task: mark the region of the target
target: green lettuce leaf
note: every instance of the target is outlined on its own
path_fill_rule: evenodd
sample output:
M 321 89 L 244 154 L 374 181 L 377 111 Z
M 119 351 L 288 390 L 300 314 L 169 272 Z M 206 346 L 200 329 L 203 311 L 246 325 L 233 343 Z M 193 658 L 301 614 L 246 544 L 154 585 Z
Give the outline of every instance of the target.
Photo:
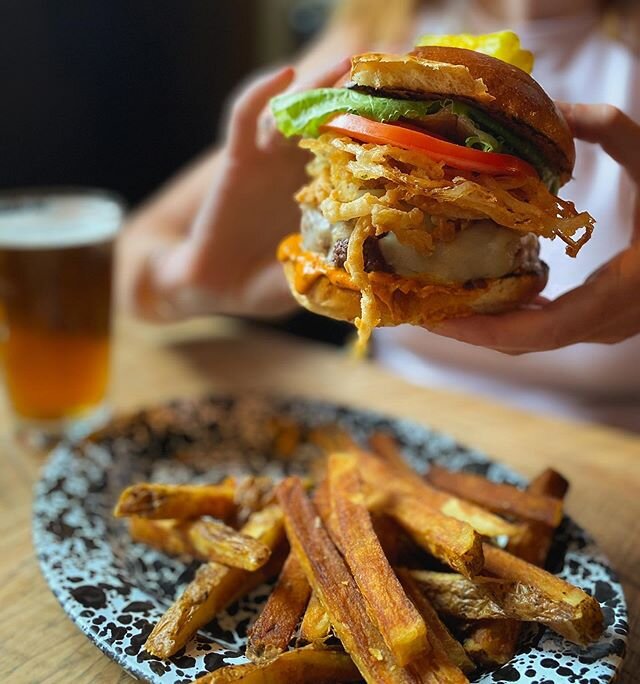
M 440 102 L 426 101 L 414 101 L 373 96 L 353 90 L 338 88 L 323 88 L 297 93 L 279 95 L 272 99 L 270 104 L 278 129 L 287 137 L 298 135 L 306 137 L 318 137 L 320 126 L 337 113 L 354 113 L 381 122 L 395 121 L 399 119 L 415 119 L 438 111 L 441 107 Z

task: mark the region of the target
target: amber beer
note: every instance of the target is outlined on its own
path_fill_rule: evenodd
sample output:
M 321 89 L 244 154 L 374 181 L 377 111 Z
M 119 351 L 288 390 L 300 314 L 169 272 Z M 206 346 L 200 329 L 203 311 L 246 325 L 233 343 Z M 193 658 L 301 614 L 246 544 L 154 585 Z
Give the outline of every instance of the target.
M 36 195 L 0 195 L 0 293 L 3 367 L 8 398 L 15 414 L 22 421 L 40 425 L 71 424 L 96 414 L 104 404 L 109 376 L 111 304 L 114 239 L 121 222 L 122 210 L 118 201 L 105 194 L 68 192 Z

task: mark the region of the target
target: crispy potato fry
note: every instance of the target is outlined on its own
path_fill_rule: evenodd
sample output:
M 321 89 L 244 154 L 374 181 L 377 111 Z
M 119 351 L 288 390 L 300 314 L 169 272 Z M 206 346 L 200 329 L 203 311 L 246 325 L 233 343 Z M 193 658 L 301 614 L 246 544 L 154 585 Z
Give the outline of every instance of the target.
M 221 668 L 196 680 L 197 684 L 228 684 L 234 682 L 245 684 L 307 684 L 312 681 L 316 684 L 335 684 L 361 681 L 358 670 L 349 656 L 342 651 L 304 647 L 283 653 L 270 661 L 261 665 L 249 664 Z
M 566 497 L 569 489 L 569 482 L 559 473 L 551 468 L 547 468 L 533 479 L 526 490 L 536 494 L 540 494 L 562 500 Z
M 412 571 L 412 577 L 417 580 L 438 611 L 452 616 L 469 620 L 492 618 L 509 618 L 524 621 L 541 622 L 570 640 L 582 644 L 597 640 L 602 630 L 600 609 L 597 602 L 579 589 L 498 549 L 499 561 L 495 559 L 493 551 L 485 548 L 485 552 L 491 559 L 486 565 L 493 573 L 497 570 L 509 576 L 500 579 L 480 577 L 470 580 L 459 575 L 421 571 Z M 530 566 L 524 569 L 520 563 Z
M 310 598 L 301 623 L 300 636 L 301 641 L 320 647 L 331 635 L 331 624 L 328 616 L 316 593 L 312 591 Z M 326 526 L 329 520 L 330 514 L 329 486 L 327 478 L 327 459 L 324 458 L 320 474 L 321 478 L 313 496 L 314 506 Z
M 287 478 L 277 487 L 277 496 L 284 513 L 285 525 L 290 544 L 300 561 L 309 582 L 327 611 L 333 628 L 368 684 L 402 684 L 416 682 L 435 682 L 427 656 L 421 656 L 408 667 L 402 667 L 397 662 L 368 615 L 365 602 L 343 559 L 329 537 L 322 523 L 297 478 Z
M 373 528 L 386 557 L 390 564 L 397 564 L 405 550 L 409 551 L 413 554 L 416 549 L 415 545 L 396 521 L 386 515 L 372 513 L 371 517 Z
M 331 511 L 329 485 L 327 478 L 326 477 L 320 481 L 313 494 L 313 503 L 314 507 L 320 516 L 323 522 L 327 525 L 330 517 Z
M 188 536 L 198 556 L 215 561 L 227 566 L 253 571 L 263 566 L 268 560 L 271 555 L 271 549 L 260 541 L 239 532 L 216 520 L 197 520 L 188 526 Z
M 376 458 L 360 452 L 358 458 L 362 475 L 369 487 L 383 494 L 382 510 L 392 516 L 410 535 L 416 543 L 457 571 L 467 576 L 472 576 L 482 571 L 483 563 L 481 540 L 471 526 L 464 522 L 451 517 L 430 506 L 429 502 L 417 496 L 425 484 L 410 477 L 403 478 L 385 463 Z
M 194 580 L 188 585 L 183 593 L 167 611 L 156 625 L 145 643 L 145 649 L 151 654 L 161 658 L 167 658 L 180 649 L 196 631 L 205 625 L 228 605 L 278 572 L 284 559 L 274 552 L 269 563 L 253 573 L 237 568 L 229 568 L 215 562 L 204 563 L 197 571 Z M 274 551 L 283 538 L 282 512 L 274 505 L 253 514 L 242 529 L 242 533 L 260 541 Z
M 544 567 L 553 537 L 554 531 L 546 525 L 539 523 L 532 522 L 522 526 L 521 534 L 509 540 L 508 550 L 515 555 L 535 565 Z M 560 505 L 568 490 L 569 485 L 566 479 L 552 469 L 547 469 L 531 482 L 528 491 L 537 494 L 543 494 L 559 501 Z
M 521 632 L 522 622 L 511 619 L 489 619 L 474 622 L 463 643 L 465 650 L 475 663 L 483 667 L 494 667 L 506 664 L 513 658 Z
M 216 561 L 226 566 L 242 568 L 248 570 L 255 570 L 267 563 L 272 551 L 264 544 L 239 532 L 216 520 L 155 520 L 135 516 L 129 519 L 129 530 L 133 540 L 149 545 L 170 555 L 189 555 L 204 561 Z
M 311 596 L 303 617 L 300 629 L 300 640 L 320 647 L 331 635 L 331 624 L 329 618 L 316 593 L 312 591 Z M 325 458 L 320 474 L 321 478 L 313 496 L 313 503 L 323 522 L 327 525 L 330 517 L 329 487 L 327 477 L 327 459 Z
M 236 483 L 232 478 L 228 478 L 218 485 L 170 485 L 150 483 L 140 483 L 129 487 L 122 492 L 114 511 L 115 517 L 125 517 L 135 515 L 152 519 L 190 519 L 208 515 L 216 518 L 225 519 L 235 512 L 234 498 L 236 490 Z
M 483 567 L 482 543 L 480 538 L 470 525 L 441 513 L 412 496 L 393 496 L 387 503 L 386 510 L 410 535 L 417 544 L 461 574 L 471 577 L 481 572 Z
M 562 502 L 558 499 L 521 490 L 509 484 L 497 483 L 475 474 L 460 472 L 453 472 L 434 464 L 430 468 L 426 476 L 427 480 L 435 487 L 482 506 L 497 513 L 535 522 L 540 522 L 556 528 L 562 520 Z
M 551 598 L 534 586 L 515 581 L 484 577 L 476 577 L 470 580 L 458 574 L 416 570 L 411 573 L 436 609 L 441 613 L 466 620 L 475 620 L 491 618 L 512 618 L 517 620 L 542 622 L 556 619 L 565 620 L 571 619 L 576 613 L 572 607 Z
M 256 476 L 248 476 L 236 482 L 236 488 L 234 498 L 236 509 L 233 519 L 234 527 L 238 528 L 245 524 L 251 513 L 262 509 L 275 502 L 275 498 L 272 479 L 268 477 Z
M 375 533 L 369 513 L 365 505 L 356 457 L 347 453 L 334 453 L 329 458 L 328 475 L 330 499 L 329 531 L 345 559 L 366 602 L 370 616 L 376 624 L 387 645 L 392 651 L 400 665 L 405 665 L 428 649 L 425 622 L 408 598 L 390 565 Z
M 129 531 L 132 541 L 143 543 L 167 554 L 172 556 L 187 555 L 193 556 L 202 560 L 209 560 L 205 557 L 201 556 L 191 543 L 188 532 L 190 521 L 174 520 L 154 520 L 135 516 L 128 519 Z
M 471 657 L 482 666 L 492 667 L 505 664 L 513 658 L 521 631 L 522 622 L 513 620 L 483 620 L 475 624 L 466 636 L 464 643 L 465 648 Z M 522 525 L 522 534 L 510 540 L 507 548 L 513 554 L 542 567 L 546 561 L 554 530 L 543 523 L 530 522 Z M 554 497 L 561 500 L 565 497 L 569 485 L 565 478 L 552 469 L 547 469 L 531 481 L 527 489 L 530 493 Z
M 300 639 L 305 642 L 318 646 L 322 645 L 331 635 L 331 624 L 328 616 L 316 593 L 312 592 L 311 596 L 303 617 L 300 629 Z
M 295 554 L 290 552 L 279 577 L 278 581 L 262 611 L 248 632 L 246 655 L 252 662 L 260 663 L 274 658 L 286 650 L 307 605 L 311 590 L 305 575 Z
M 364 452 L 358 452 L 362 475 L 365 481 L 374 492 L 384 492 L 397 498 L 411 497 L 447 516 L 469 524 L 481 535 L 492 537 L 505 535 L 511 537 L 518 533 L 518 527 L 474 504 L 465 501 L 431 487 L 417 475 L 398 471 L 379 459 Z
M 412 469 L 403 456 L 394 438 L 387 433 L 381 432 L 376 432 L 370 437 L 369 442 L 371 449 L 389 465 L 398 471 L 415 477 L 419 477 L 417 473 Z
M 453 636 L 442 622 L 433 607 L 418 587 L 410 572 L 404 569 L 397 569 L 398 576 L 410 599 L 423 618 L 430 632 L 440 644 L 450 661 L 467 675 L 476 669 L 474 664 L 467 655 L 463 647 Z
M 483 546 L 485 558 L 485 570 L 496 577 L 528 585 L 545 594 L 548 599 L 557 602 L 559 610 L 567 611 L 571 616 L 555 620 L 544 620 L 544 624 L 574 643 L 585 645 L 594 642 L 601 636 L 603 629 L 603 616 L 598 602 L 584 591 L 545 571 L 505 551 L 486 543 Z

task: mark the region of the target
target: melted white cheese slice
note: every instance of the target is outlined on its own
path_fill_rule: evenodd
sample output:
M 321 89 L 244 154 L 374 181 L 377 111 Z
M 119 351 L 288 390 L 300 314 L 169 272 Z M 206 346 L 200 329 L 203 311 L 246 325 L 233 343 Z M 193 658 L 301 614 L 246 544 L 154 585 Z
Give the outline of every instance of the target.
M 490 221 L 478 221 L 458 234 L 452 242 L 438 242 L 431 254 L 420 253 L 411 247 L 401 244 L 395 234 L 391 233 L 380 239 L 379 244 L 383 256 L 397 274 L 407 277 L 425 275 L 437 282 L 461 282 L 483 278 L 497 278 L 512 272 L 516 267 L 516 256 L 521 247 L 521 235 L 513 231 L 497 225 Z

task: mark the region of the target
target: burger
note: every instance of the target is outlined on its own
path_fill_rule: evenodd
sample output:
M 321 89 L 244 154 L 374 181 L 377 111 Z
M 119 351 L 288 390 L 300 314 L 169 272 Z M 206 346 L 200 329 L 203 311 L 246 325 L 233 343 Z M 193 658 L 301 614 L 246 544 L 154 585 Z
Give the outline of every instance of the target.
M 557 196 L 557 190 L 571 178 L 575 160 L 574 141 L 561 112 L 529 73 L 532 59 L 512 32 L 478 37 L 425 37 L 411 53 L 401 55 L 370 53 L 353 56 L 349 73 L 334 87 L 280 95 L 270 103 L 278 128 L 286 136 L 300 136 L 299 145 L 314 155 L 307 167 L 309 182 L 295 195 L 301 209 L 300 232 L 284 239 L 277 252 L 293 295 L 308 310 L 337 319 L 354 322 L 363 344 L 376 326 L 393 326 L 406 323 L 428 327 L 447 318 L 508 311 L 532 300 L 547 285 L 548 267 L 539 259 L 539 238 L 561 239 L 569 256 L 574 258 L 593 230 L 593 218 Z

